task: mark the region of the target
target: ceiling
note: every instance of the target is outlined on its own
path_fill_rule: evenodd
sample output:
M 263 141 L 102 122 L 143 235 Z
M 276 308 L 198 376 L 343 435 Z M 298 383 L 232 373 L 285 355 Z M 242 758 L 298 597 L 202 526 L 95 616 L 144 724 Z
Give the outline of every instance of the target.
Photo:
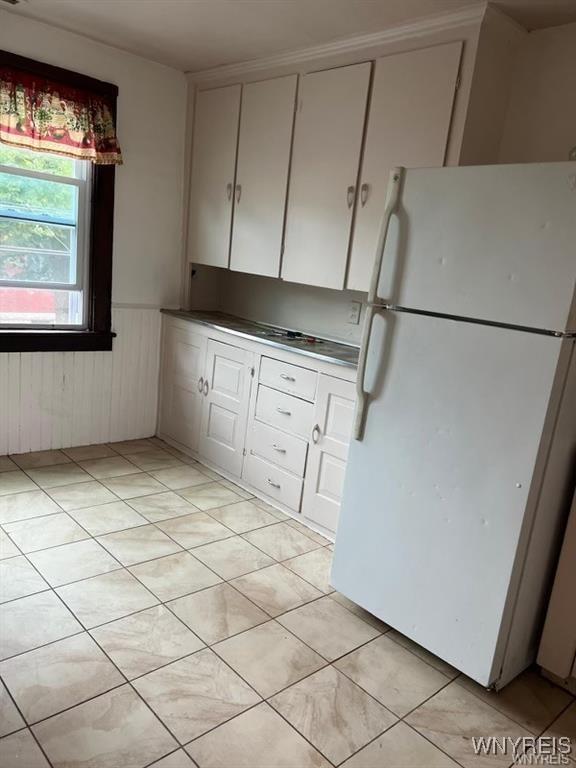
M 352 35 L 377 31 L 425 17 L 484 4 L 482 0 L 21 0 L 17 6 L 0 6 L 17 14 L 37 19 L 185 71 L 195 71 L 262 57 L 341 39 Z M 495 0 L 494 4 L 530 30 L 576 21 L 576 0 Z

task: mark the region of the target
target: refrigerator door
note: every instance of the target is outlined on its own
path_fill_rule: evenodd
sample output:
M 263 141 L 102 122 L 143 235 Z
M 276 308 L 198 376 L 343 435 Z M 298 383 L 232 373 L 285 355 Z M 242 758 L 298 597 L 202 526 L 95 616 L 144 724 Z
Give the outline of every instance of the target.
M 543 335 L 398 312 L 377 315 L 369 351 L 367 388 L 372 394 L 363 441 L 351 442 L 333 564 L 332 585 L 346 596 L 482 684 L 489 686 L 498 675 L 498 660 L 514 598 L 508 593 L 512 578 L 520 569 L 528 518 L 526 507 L 561 346 L 559 339 Z
M 576 327 L 572 304 L 576 279 L 576 162 L 405 170 L 397 216 L 393 220 L 385 249 L 378 293 L 379 300 L 408 308 L 529 327 L 561 331 Z

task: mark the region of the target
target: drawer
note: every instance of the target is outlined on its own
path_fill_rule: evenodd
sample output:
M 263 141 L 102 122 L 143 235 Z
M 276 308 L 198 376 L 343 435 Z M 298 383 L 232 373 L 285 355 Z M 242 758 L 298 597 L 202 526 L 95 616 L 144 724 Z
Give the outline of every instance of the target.
M 251 430 L 250 445 L 250 452 L 270 462 L 303 478 L 308 444 L 303 440 L 260 422 L 255 421 Z
M 265 423 L 293 433 L 307 439 L 311 431 L 314 406 L 312 404 L 262 385 L 259 385 L 256 409 L 256 418 Z
M 243 477 L 250 485 L 294 511 L 299 511 L 303 484 L 303 480 L 288 473 L 284 470 L 250 453 L 246 458 L 244 466 Z
M 315 397 L 318 375 L 316 371 L 280 361 L 272 358 L 263 357 L 261 363 L 259 381 L 268 386 L 287 393 L 292 394 L 307 400 L 313 401 Z

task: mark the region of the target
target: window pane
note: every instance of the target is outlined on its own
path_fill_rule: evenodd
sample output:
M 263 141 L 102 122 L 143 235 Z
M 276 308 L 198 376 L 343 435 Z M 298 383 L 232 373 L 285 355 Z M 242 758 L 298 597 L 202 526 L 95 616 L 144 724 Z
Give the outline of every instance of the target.
M 0 165 L 6 165 L 18 168 L 69 177 L 76 177 L 76 165 L 73 159 L 50 154 L 42 152 L 38 152 L 5 145 L 0 145 Z
M 75 230 L 71 228 L 44 223 L 0 219 L 0 281 L 61 283 L 74 285 L 76 283 Z
M 78 291 L 14 288 L 0 287 L 0 324 L 21 325 L 82 325 L 83 318 L 82 293 Z
M 44 221 L 75 225 L 77 216 L 77 187 L 61 183 L 4 173 L 0 173 L 0 216 L 6 216 L 22 218 L 32 218 Z

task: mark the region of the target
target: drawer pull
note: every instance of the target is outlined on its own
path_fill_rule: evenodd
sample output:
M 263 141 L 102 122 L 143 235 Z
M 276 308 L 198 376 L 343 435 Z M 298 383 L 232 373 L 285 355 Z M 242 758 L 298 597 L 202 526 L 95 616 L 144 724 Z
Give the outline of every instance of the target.
M 290 382 L 294 382 L 296 381 L 295 377 L 284 373 L 280 373 L 280 378 L 284 379 L 286 381 Z
M 198 390 L 201 394 L 202 393 L 204 384 L 204 380 L 203 377 L 200 377 L 198 383 Z
M 274 488 L 279 490 L 281 487 L 281 485 L 280 484 L 275 482 L 269 478 L 267 478 L 267 483 Z
M 313 428 L 312 433 L 312 440 L 314 444 L 318 443 L 321 436 L 321 431 L 320 427 L 317 423 Z
M 283 454 L 286 454 L 286 449 L 283 448 L 273 443 L 271 447 L 276 451 Z
M 209 391 L 209 383 L 207 379 L 204 381 L 203 392 L 205 396 L 207 396 Z
M 285 409 L 280 407 L 277 407 L 276 409 L 278 413 L 279 413 L 283 415 L 290 416 L 292 415 L 291 411 Z

